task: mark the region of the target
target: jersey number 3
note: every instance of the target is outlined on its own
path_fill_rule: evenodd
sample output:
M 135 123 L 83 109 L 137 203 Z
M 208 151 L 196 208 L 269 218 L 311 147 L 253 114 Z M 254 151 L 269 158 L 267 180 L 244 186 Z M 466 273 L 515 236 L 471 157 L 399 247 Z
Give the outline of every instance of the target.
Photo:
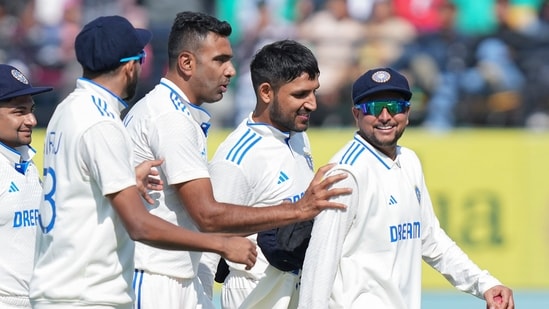
M 44 184 L 48 183 L 52 184 L 51 185 L 50 191 L 44 194 L 44 200 L 46 203 L 42 205 L 49 204 L 51 211 L 47 213 L 49 213 L 49 223 L 44 224 L 44 220 L 43 215 L 45 216 L 45 207 L 41 207 L 39 217 L 39 221 L 42 232 L 46 234 L 52 230 L 55 224 L 56 216 L 56 206 L 55 201 L 53 198 L 55 194 L 56 188 L 56 177 L 55 172 L 53 168 L 49 167 L 50 168 L 44 168 L 43 173 L 44 179 L 51 176 L 51 181 L 45 181 Z

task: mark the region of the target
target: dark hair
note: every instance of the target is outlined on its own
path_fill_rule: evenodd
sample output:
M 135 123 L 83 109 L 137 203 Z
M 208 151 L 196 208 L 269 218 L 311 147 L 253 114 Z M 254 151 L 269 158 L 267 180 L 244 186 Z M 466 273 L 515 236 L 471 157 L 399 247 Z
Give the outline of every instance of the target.
M 169 35 L 168 48 L 169 66 L 173 65 L 177 60 L 180 53 L 185 50 L 190 51 L 196 51 L 200 46 L 200 42 L 206 39 L 209 33 L 212 32 L 226 38 L 231 34 L 232 29 L 229 23 L 225 21 L 221 21 L 214 17 L 203 13 L 197 12 L 185 11 L 177 14 L 176 18 L 175 18 Z
M 266 82 L 270 84 L 274 89 L 278 89 L 283 84 L 290 82 L 304 73 L 308 74 L 311 80 L 317 77 L 320 73 L 317 61 L 312 51 L 305 46 L 293 40 L 281 40 L 264 46 L 255 54 L 250 65 L 251 76 L 254 89 L 256 92 L 259 85 Z

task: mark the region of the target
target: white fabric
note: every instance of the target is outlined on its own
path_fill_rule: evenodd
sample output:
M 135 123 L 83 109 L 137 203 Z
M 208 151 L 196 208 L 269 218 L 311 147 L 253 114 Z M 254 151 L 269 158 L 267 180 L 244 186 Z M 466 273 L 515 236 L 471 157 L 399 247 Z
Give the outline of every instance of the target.
M 232 270 L 227 276 L 224 281 L 222 286 L 220 302 L 223 309 L 235 308 L 239 308 L 244 301 L 257 286 L 259 282 L 259 279 L 251 278 L 247 277 L 243 274 L 236 270 Z M 265 272 L 259 276 L 262 278 L 265 276 Z
M 173 83 L 166 79 L 162 79 L 160 84 L 134 105 L 124 119 L 126 126 L 133 143 L 135 157 L 134 166 L 146 160 L 165 159 L 159 170 L 160 177 L 165 183 L 164 190 L 152 193 L 156 201 L 154 205 L 146 205 L 151 213 L 172 223 L 194 231 L 199 230 L 180 201 L 177 191 L 173 185 L 196 179 L 209 177 L 207 162 L 207 139 L 200 126 L 200 121 L 209 119 L 207 112 L 194 105 L 189 104 L 183 93 Z M 151 272 L 179 278 L 192 278 L 196 276 L 198 264 L 201 252 L 178 251 L 158 249 L 144 244 L 136 244 L 135 263 L 136 268 Z
M 214 280 L 218 264 L 220 260 L 220 255 L 216 253 L 210 252 L 202 252 L 202 254 L 198 268 L 197 275 L 199 279 L 205 292 L 210 299 L 213 299 Z
M 255 123 L 250 117 L 242 122 L 219 146 L 210 163 L 210 173 L 215 197 L 217 201 L 258 207 L 265 206 L 277 205 L 284 201 L 296 202 L 302 197 L 313 177 L 314 172 L 308 137 L 305 132 L 282 132 L 271 126 L 263 123 Z M 258 283 L 263 278 L 268 262 L 259 249 L 256 263 L 251 270 L 245 270 L 244 265 L 228 262 L 230 269 L 229 279 L 225 283 L 222 290 L 222 305 L 224 309 L 237 308 L 250 289 Z M 249 239 L 256 242 L 257 234 L 252 234 Z M 272 297 L 277 297 L 277 291 L 273 291 Z
M 165 309 L 175 308 L 216 309 L 211 300 L 202 289 L 197 277 L 189 279 L 180 279 L 157 274 L 153 274 L 139 270 L 136 270 L 134 285 L 136 297 L 134 309 L 149 308 L 167 308 Z
M 456 288 L 482 298 L 482 294 L 489 288 L 500 283 L 485 271 L 481 271 L 442 230 L 434 213 L 419 159 L 411 149 L 399 147 L 395 162 L 376 150 L 358 135 L 335 155 L 331 161 L 339 164 L 330 173 L 348 173 L 349 177 L 334 186 L 353 188 L 353 194 L 334 199 L 349 206 L 346 211 L 332 210 L 323 211 L 315 220 L 311 239 L 304 264 L 299 308 L 398 308 L 419 309 L 421 304 L 421 258 L 442 273 Z
M 106 195 L 118 192 L 136 184 L 135 173 L 132 164 L 132 150 L 129 137 L 120 119 L 120 112 L 126 105 L 121 99 L 103 87 L 89 80 L 81 78 L 77 82 L 76 88 L 56 109 L 47 128 L 44 152 L 44 199 L 40 205 L 41 223 L 46 232 L 38 234 L 35 268 L 30 287 L 31 302 L 35 308 L 56 308 L 75 305 L 131 307 L 133 293 L 130 285 L 133 272 L 133 256 L 134 244 Z
M 281 271 L 270 265 L 269 265 L 265 272 L 265 278 L 259 282 L 255 288 L 242 303 L 239 309 L 256 309 L 260 308 L 279 309 L 290 309 L 297 308 L 299 297 L 299 283 L 300 279 L 299 275 L 294 273 Z
M 206 110 L 189 103 L 187 97 L 173 82 L 163 78 L 156 87 L 132 107 L 124 119 L 125 123 L 133 144 L 135 161 L 133 165 L 137 165 L 146 160 L 165 159 L 159 170 L 159 176 L 165 183 L 164 190 L 150 193 L 156 200 L 154 205 L 145 204 L 150 213 L 174 224 L 193 231 L 199 230 L 179 198 L 178 193 L 174 185 L 196 179 L 209 177 L 207 158 L 207 138 L 203 128 L 209 126 L 210 115 Z M 155 248 L 142 243 L 137 243 L 135 253 L 135 269 L 144 270 L 152 274 L 164 275 L 165 280 L 178 279 L 194 279 L 197 275 L 201 252 L 166 250 Z M 177 290 L 172 292 L 174 296 L 180 293 L 199 293 L 202 289 L 198 280 L 190 280 L 191 284 L 183 286 L 168 285 Z M 152 304 L 157 298 L 154 294 L 150 294 L 153 300 L 144 300 L 143 304 Z M 180 288 L 191 289 L 186 292 L 176 291 Z M 141 308 L 158 308 L 157 306 L 149 307 L 141 306 Z M 179 308 L 195 308 L 193 306 Z
M 0 308 L 18 305 L 18 308 L 30 308 L 29 291 L 29 283 L 32 273 L 35 247 L 36 231 L 38 227 L 38 207 L 43 194 L 38 171 L 32 159 L 36 152 L 29 146 L 22 146 L 15 149 L 1 143 L 0 144 L 0 245 L 2 249 L 0 256 Z M 28 165 L 24 173 L 15 169 L 15 165 L 28 160 Z

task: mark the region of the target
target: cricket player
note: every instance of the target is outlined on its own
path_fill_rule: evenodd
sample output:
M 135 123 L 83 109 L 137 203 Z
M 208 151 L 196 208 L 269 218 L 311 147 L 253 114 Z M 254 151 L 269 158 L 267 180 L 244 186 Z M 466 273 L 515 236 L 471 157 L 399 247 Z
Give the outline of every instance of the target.
M 3 250 L 0 254 L 0 308 L 8 309 L 19 308 L 30 308 L 29 291 L 29 282 L 32 275 L 36 235 L 38 224 L 38 209 L 42 196 L 42 188 L 39 173 L 33 160 L 36 152 L 30 145 L 32 138 L 33 129 L 37 123 L 34 113 L 34 102 L 31 96 L 53 90 L 51 87 L 33 87 L 25 75 L 15 67 L 5 64 L 0 64 L 0 216 L 0 246 Z
M 228 237 L 194 232 L 177 226 L 150 214 L 143 205 L 136 183 L 131 142 L 119 114 L 127 105 L 125 100 L 133 97 L 145 56 L 143 49 L 152 37 L 148 30 L 134 28 L 125 18 L 118 16 L 102 16 L 86 24 L 75 39 L 76 56 L 83 69 L 83 77 L 77 80 L 75 90 L 57 106 L 47 128 L 44 155 L 44 184 L 39 223 L 41 228 L 37 242 L 37 256 L 30 286 L 30 297 L 33 308 L 132 308 L 134 295 L 131 284 L 134 270 L 134 240 L 169 250 L 186 250 L 209 251 L 224 255 L 230 260 L 254 266 L 256 253 L 255 245 L 243 237 Z
M 223 202 L 261 207 L 280 204 L 282 202 L 294 203 L 300 200 L 314 175 L 314 169 L 310 146 L 306 131 L 309 125 L 310 114 L 317 108 L 315 92 L 319 87 L 319 71 L 316 59 L 309 49 L 297 42 L 290 40 L 283 40 L 266 45 L 254 55 L 250 67 L 252 82 L 256 97 L 256 108 L 219 146 L 210 164 L 210 174 L 216 199 Z M 270 261 L 259 251 L 256 265 L 248 271 L 239 265 L 228 262 L 230 272 L 223 283 L 221 301 L 222 309 L 237 309 L 257 286 L 260 281 L 268 285 L 248 302 L 249 308 L 289 308 L 294 295 L 294 309 L 297 304 L 299 273 L 300 266 L 294 266 L 287 272 L 272 267 L 269 271 L 270 276 L 264 277 Z M 257 233 L 248 237 L 256 243 Z M 227 175 L 231 175 L 231 181 L 226 180 Z M 277 230 L 272 231 L 274 239 Z
M 249 233 L 310 219 L 324 208 L 343 208 L 341 204 L 327 203 L 326 199 L 333 195 L 349 193 L 347 189 L 328 190 L 330 184 L 342 178 L 323 178 L 324 168 L 310 182 L 310 187 L 302 189 L 303 197 L 295 203 L 284 203 L 278 199 L 280 205 L 269 207 L 250 207 L 218 202 L 214 197 L 208 168 L 207 141 L 210 115 L 202 105 L 221 100 L 232 78 L 236 73 L 231 61 L 233 54 L 228 37 L 232 30 L 230 25 L 206 14 L 186 11 L 177 14 L 171 29 L 168 45 L 169 55 L 169 70 L 157 86 L 130 109 L 124 120 L 134 145 L 135 165 L 145 160 L 164 159 L 159 171 L 160 177 L 167 185 L 159 194 L 157 202 L 147 206 L 150 213 L 195 231 Z M 172 252 L 151 247 L 144 244 L 136 244 L 136 281 L 141 283 L 136 288 L 137 307 L 144 308 L 212 308 L 210 293 L 205 291 L 197 275 L 201 254 L 197 252 Z M 224 175 L 227 182 L 233 181 L 233 175 Z M 305 120 L 309 116 L 303 115 L 299 119 Z
M 441 228 L 435 215 L 419 159 L 411 149 L 397 145 L 408 123 L 411 93 L 406 77 L 391 68 L 376 68 L 368 71 L 354 82 L 352 92 L 354 106 L 352 111 L 359 130 L 352 139 L 330 160 L 338 165 L 330 172 L 346 174 L 350 176 L 337 185 L 353 187 L 353 194 L 336 199 L 350 206 L 344 211 L 328 210 L 316 217 L 304 263 L 299 307 L 304 309 L 341 308 L 366 308 L 421 309 L 421 275 L 422 259 L 439 272 L 456 288 L 486 300 L 487 308 L 515 308 L 512 292 L 495 278 L 472 262 L 467 256 Z

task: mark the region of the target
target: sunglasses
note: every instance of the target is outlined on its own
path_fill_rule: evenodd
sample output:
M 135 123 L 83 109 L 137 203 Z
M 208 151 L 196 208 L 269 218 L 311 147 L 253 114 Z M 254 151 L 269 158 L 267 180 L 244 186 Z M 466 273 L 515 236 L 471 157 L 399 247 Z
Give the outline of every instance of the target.
M 364 115 L 372 115 L 378 117 L 382 113 L 383 109 L 387 109 L 387 110 L 392 117 L 396 114 L 403 113 L 407 111 L 410 105 L 409 101 L 394 99 L 383 100 L 371 101 L 358 104 L 355 104 L 354 107 L 362 111 Z
M 134 60 L 139 61 L 140 66 L 141 65 L 144 63 L 146 56 L 146 54 L 144 50 L 142 50 L 138 55 L 130 57 L 128 57 L 120 59 L 120 63 L 127 62 Z

